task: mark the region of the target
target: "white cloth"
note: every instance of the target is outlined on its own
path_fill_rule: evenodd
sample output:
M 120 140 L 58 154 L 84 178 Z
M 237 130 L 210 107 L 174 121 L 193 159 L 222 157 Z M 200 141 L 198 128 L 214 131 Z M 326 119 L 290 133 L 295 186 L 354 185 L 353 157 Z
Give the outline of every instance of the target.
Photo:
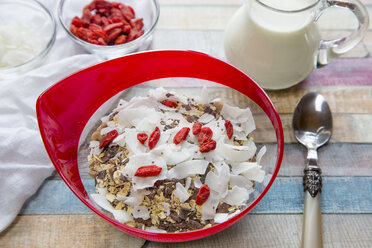
M 88 54 L 82 49 L 70 40 L 58 23 L 57 32 L 57 39 L 53 47 L 42 66 L 14 79 L 8 80 L 0 80 L 0 232 L 4 230 L 13 220 L 17 215 L 26 199 L 35 193 L 46 177 L 50 176 L 54 169 L 52 164 L 48 157 L 41 139 L 37 123 L 35 108 L 37 97 L 50 86 L 69 75 L 83 68 L 99 63 L 102 59 L 94 55 Z M 56 13 L 56 0 L 42 0 L 46 5 Z
M 4 81 L 0 81 L 0 179 L 0 232 L 6 228 L 17 215 L 26 199 L 35 193 L 46 177 L 50 176 L 54 168 L 48 157 L 41 139 L 37 123 L 35 108 L 36 100 L 39 95 L 50 86 L 58 81 L 82 68 L 99 63 L 101 59 L 93 55 L 77 55 L 72 57 L 66 58 L 58 62 L 51 63 L 28 73 L 16 79 Z

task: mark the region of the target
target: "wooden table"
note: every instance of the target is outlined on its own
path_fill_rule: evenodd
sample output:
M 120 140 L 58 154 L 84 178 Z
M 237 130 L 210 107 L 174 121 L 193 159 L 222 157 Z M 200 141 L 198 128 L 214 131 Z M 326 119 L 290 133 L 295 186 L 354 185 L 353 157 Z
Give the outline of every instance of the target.
M 36 195 L 28 201 L 12 225 L 0 235 L 0 247 L 186 247 L 299 247 L 301 239 L 303 202 L 302 177 L 305 160 L 305 149 L 296 143 L 291 128 L 291 121 L 295 105 L 306 92 L 315 91 L 322 93 L 328 101 L 333 112 L 334 124 L 334 132 L 330 143 L 319 151 L 320 165 L 323 171 L 324 183 L 322 200 L 324 247 L 372 247 L 372 151 L 372 59 L 370 55 L 372 51 L 372 32 L 371 27 L 363 42 L 350 52 L 323 68 L 315 71 L 301 84 L 286 90 L 268 92 L 279 112 L 283 123 L 286 143 L 284 157 L 279 176 L 267 195 L 250 214 L 233 226 L 211 237 L 196 241 L 174 244 L 150 242 L 123 233 L 96 216 L 73 195 L 58 176 L 54 175 L 45 182 Z M 152 49 L 188 49 L 203 52 L 224 60 L 223 43 L 223 30 L 226 23 L 240 5 L 240 0 L 160 0 L 161 8 L 161 15 L 152 45 Z M 323 34 L 328 37 L 336 37 L 347 34 L 355 25 L 352 15 L 338 9 L 330 9 L 319 21 Z M 372 0 L 364 0 L 371 17 L 372 9 Z

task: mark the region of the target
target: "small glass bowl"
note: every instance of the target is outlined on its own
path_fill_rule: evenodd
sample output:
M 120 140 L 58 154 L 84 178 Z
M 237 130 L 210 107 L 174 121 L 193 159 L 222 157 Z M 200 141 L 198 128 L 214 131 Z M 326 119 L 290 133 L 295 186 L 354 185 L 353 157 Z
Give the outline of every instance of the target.
M 56 38 L 56 23 L 54 18 L 50 11 L 42 4 L 36 0 L 0 0 L 0 26 L 6 27 L 8 25 L 21 25 L 34 34 L 35 38 L 41 37 L 43 43 L 41 51 L 32 58 L 24 63 L 8 67 L 0 67 L 0 79 L 9 79 L 26 72 L 37 66 L 41 63 L 52 47 Z M 32 43 L 31 39 L 27 41 Z M 0 50 L 0 57 L 2 55 Z
M 157 0 L 118 0 L 114 1 L 130 6 L 134 9 L 137 18 L 143 18 L 144 28 L 144 34 L 130 42 L 118 45 L 102 46 L 104 45 L 96 45 L 85 41 L 77 37 L 70 32 L 70 26 L 72 19 L 76 16 L 81 19 L 83 8 L 93 1 L 91 0 L 83 0 L 79 1 L 73 0 L 60 0 L 58 10 L 58 16 L 63 28 L 71 39 L 91 53 L 96 54 L 105 59 L 113 59 L 133 52 L 145 50 L 149 47 L 152 39 L 152 34 L 159 18 L 160 10 L 159 5 Z

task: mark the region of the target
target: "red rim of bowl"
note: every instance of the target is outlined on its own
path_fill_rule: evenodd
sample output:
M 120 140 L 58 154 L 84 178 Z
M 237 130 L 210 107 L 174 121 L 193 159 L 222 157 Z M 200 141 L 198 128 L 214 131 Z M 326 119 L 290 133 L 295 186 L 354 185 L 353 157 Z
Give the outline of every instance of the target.
M 47 153 L 60 176 L 75 195 L 89 208 L 103 219 L 127 233 L 148 240 L 166 242 L 177 242 L 194 240 L 208 236 L 220 231 L 230 226 L 240 219 L 253 209 L 268 191 L 272 185 L 279 171 L 283 156 L 284 146 L 284 136 L 280 117 L 272 102 L 264 91 L 249 77 L 234 66 L 205 54 L 192 51 L 163 50 L 165 51 L 148 51 L 129 55 L 93 66 L 71 75 L 52 86 L 39 96 L 36 103 L 37 118 L 41 134 Z M 123 90 L 140 83 L 151 80 L 170 77 L 184 77 L 204 79 L 225 85 L 242 93 L 259 105 L 269 118 L 275 130 L 277 141 L 277 157 L 275 169 L 270 180 L 258 197 L 243 211 L 226 221 L 208 228 L 193 231 L 177 233 L 159 233 L 146 231 L 128 226 L 109 217 L 97 208 L 87 194 L 81 180 L 78 170 L 77 159 L 79 138 L 88 120 L 101 105 L 110 98 Z M 113 77 L 117 79 L 125 69 L 125 81 L 121 84 L 106 81 Z M 90 83 L 96 78 L 101 82 Z M 83 105 L 86 109 L 78 109 Z

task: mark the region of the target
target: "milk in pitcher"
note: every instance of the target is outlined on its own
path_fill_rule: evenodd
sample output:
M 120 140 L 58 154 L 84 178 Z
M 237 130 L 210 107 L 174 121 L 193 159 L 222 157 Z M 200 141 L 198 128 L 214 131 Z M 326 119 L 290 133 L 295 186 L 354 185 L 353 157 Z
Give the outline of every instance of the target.
M 260 85 L 266 89 L 281 89 L 289 87 L 303 80 L 316 66 L 316 61 L 317 51 L 321 40 L 319 29 L 314 21 L 314 17 L 305 11 L 294 11 L 314 4 L 314 1 L 308 0 L 266 0 L 259 2 L 256 0 L 249 0 L 237 11 L 228 24 L 225 31 L 224 43 L 226 56 L 229 62 L 241 69 L 256 81 Z M 284 12 L 271 9 L 286 10 Z M 265 4 L 272 8 L 265 7 Z

